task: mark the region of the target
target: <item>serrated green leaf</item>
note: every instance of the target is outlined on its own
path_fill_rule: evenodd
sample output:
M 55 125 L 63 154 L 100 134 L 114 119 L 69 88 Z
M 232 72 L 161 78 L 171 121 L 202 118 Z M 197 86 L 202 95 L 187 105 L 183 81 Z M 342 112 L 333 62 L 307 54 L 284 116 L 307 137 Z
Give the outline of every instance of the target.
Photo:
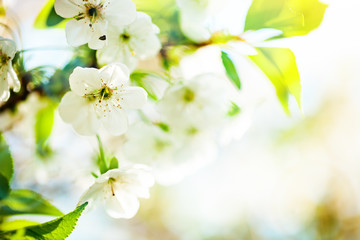
M 8 180 L 4 175 L 0 173 L 0 200 L 5 199 L 8 195 L 10 191 L 9 181 Z M 0 205 L 1 207 L 1 203 L 0 201 Z
M 237 88 L 238 89 L 240 90 L 241 88 L 241 82 L 235 66 L 232 60 L 226 52 L 222 51 L 221 52 L 221 58 L 226 71 L 226 73 L 228 77 Z
M 40 29 L 48 28 L 52 27 L 59 28 L 64 28 L 66 24 L 66 23 L 65 19 L 56 14 L 54 7 L 54 1 L 56 0 L 49 0 L 43 8 L 37 17 L 34 24 L 34 27 Z
M 62 212 L 60 211 L 41 196 L 41 195 L 30 190 L 12 190 L 9 195 L 0 202 L 0 216 L 6 216 L 22 214 L 38 214 L 54 216 L 61 216 Z
M 321 23 L 324 16 L 327 5 L 316 0 L 254 0 L 248 12 L 245 23 L 245 31 L 250 30 L 257 30 L 265 28 L 269 28 L 281 30 L 283 33 L 275 38 L 289 37 L 294 36 L 299 36 L 307 34 L 318 27 Z
M 10 182 L 13 175 L 14 170 L 13 167 L 13 160 L 10 152 L 9 147 L 0 132 L 0 172 L 3 176 L 7 178 L 8 182 Z
M 12 231 L 17 230 L 21 228 L 29 227 L 30 226 L 37 225 L 40 223 L 26 220 L 13 220 L 15 221 L 7 222 L 2 222 L 0 225 L 0 231 Z
M 54 113 L 56 108 L 56 104 L 52 102 L 49 102 L 47 106 L 39 111 L 36 116 L 35 131 L 35 139 L 37 148 L 36 149 L 38 155 L 42 157 L 47 157 L 53 152 L 47 143 L 47 141 L 50 136 L 52 130 L 54 118 Z
M 86 202 L 79 206 L 73 211 L 61 217 L 51 221 L 38 225 L 25 228 L 26 230 L 26 235 L 35 239 L 46 240 L 62 240 L 67 238 L 71 234 L 75 227 L 78 220 L 88 203 Z
M 297 102 L 300 109 L 301 109 L 301 89 L 300 78 L 296 63 L 295 57 L 290 49 L 280 48 L 271 48 L 259 47 L 255 49 L 258 51 L 258 55 L 249 56 L 250 58 L 265 74 L 268 77 L 275 87 L 277 95 L 283 107 L 284 111 L 288 114 L 290 114 L 288 107 L 288 100 L 290 94 L 294 96 Z

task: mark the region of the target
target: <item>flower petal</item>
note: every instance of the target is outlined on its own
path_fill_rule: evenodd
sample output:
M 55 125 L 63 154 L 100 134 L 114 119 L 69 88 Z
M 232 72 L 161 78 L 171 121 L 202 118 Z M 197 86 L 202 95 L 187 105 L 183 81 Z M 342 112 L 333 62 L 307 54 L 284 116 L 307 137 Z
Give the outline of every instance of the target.
M 67 42 L 70 46 L 76 47 L 84 44 L 89 42 L 91 38 L 92 34 L 92 31 L 85 19 L 79 20 L 72 19 L 67 22 L 65 29 Z
M 109 110 L 112 111 L 104 116 L 106 117 L 101 116 L 101 121 L 104 127 L 111 135 L 116 136 L 120 135 L 126 132 L 128 128 L 128 121 L 126 113 L 123 109 L 113 107 Z
M 55 10 L 56 13 L 60 16 L 64 18 L 70 18 L 75 16 L 84 11 L 84 5 L 83 5 L 81 0 L 55 0 L 54 6 Z
M 106 36 L 107 23 L 108 25 L 107 21 L 98 21 L 92 25 L 93 27 L 91 37 L 88 44 L 89 48 L 94 49 L 99 49 L 103 48 L 106 44 L 107 40 L 106 42 L 107 34 Z
M 85 135 L 88 136 L 96 134 L 99 127 L 99 121 L 94 110 L 93 104 L 89 102 L 86 98 L 78 96 L 72 92 L 68 92 L 62 99 L 58 107 L 61 118 L 66 122 L 72 124 L 73 128 L 81 135 Z
M 107 0 L 108 4 L 109 4 L 106 9 L 106 14 L 105 18 L 112 24 L 121 25 L 127 25 L 134 21 L 136 17 L 136 5 L 130 0 Z
M 100 76 L 102 80 L 103 80 L 105 84 L 112 88 L 119 87 L 122 85 L 129 83 L 130 73 L 128 69 L 124 64 L 118 63 L 114 63 L 106 66 L 100 69 Z
M 139 87 L 129 87 L 124 91 L 119 93 L 120 100 L 120 104 L 123 108 L 128 109 L 138 109 L 144 106 L 147 100 L 147 93 L 143 88 Z
M 2 38 L 1 36 L 0 41 L 0 47 L 1 51 L 12 59 L 13 59 L 14 56 L 16 52 L 16 45 L 14 41 L 10 39 Z
M 86 211 L 89 211 L 95 207 L 99 202 L 105 198 L 108 193 L 106 190 L 106 188 L 108 184 L 96 183 L 95 183 L 85 192 L 84 192 L 80 198 L 78 205 L 80 205 L 86 202 L 88 202 L 88 206 L 86 207 Z
M 134 195 L 127 193 L 127 192 L 120 189 L 116 189 L 115 192 L 115 196 L 112 196 L 106 199 L 105 202 L 106 211 L 111 217 L 116 218 L 123 218 L 128 219 L 133 217 L 137 212 L 139 208 L 139 203 L 138 199 Z
M 71 90 L 80 96 L 84 96 L 86 94 L 92 93 L 97 90 L 101 89 L 102 86 L 98 70 L 94 68 L 88 68 L 76 67 L 73 72 L 70 76 L 69 78 L 70 86 Z

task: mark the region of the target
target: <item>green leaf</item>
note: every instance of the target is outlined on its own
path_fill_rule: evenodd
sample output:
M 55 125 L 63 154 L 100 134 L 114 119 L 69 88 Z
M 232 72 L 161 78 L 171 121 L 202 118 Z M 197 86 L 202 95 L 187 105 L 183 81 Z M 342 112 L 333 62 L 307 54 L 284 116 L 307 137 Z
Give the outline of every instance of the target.
M 300 78 L 296 63 L 295 57 L 290 49 L 280 48 L 273 48 L 257 47 L 258 55 L 249 56 L 252 61 L 260 68 L 271 81 L 275 87 L 277 95 L 286 113 L 290 114 L 288 107 L 288 99 L 290 94 L 294 96 L 297 102 L 300 109 L 301 109 L 301 89 Z
M 221 55 L 222 61 L 226 71 L 226 73 L 229 78 L 236 87 L 240 90 L 241 88 L 241 84 L 240 79 L 237 72 L 236 68 L 232 60 L 226 52 L 222 51 L 221 50 Z
M 107 166 L 106 162 L 104 149 L 100 138 L 97 134 L 97 138 L 99 147 L 99 154 L 97 160 L 97 164 L 99 168 L 100 173 L 102 174 L 106 173 L 108 169 Z
M 109 166 L 108 170 L 109 169 L 110 170 L 111 169 L 115 169 L 119 167 L 118 160 L 116 157 L 112 157 L 114 158 L 111 158 Z
M 53 152 L 47 143 L 47 141 L 50 136 L 52 130 L 54 118 L 54 113 L 57 105 L 52 102 L 49 101 L 48 106 L 42 109 L 37 113 L 35 127 L 35 138 L 37 149 L 37 154 L 42 157 L 47 157 Z
M 66 238 L 71 234 L 75 227 L 78 220 L 88 203 L 86 202 L 79 206 L 73 211 L 61 217 L 51 221 L 39 225 L 28 227 L 26 229 L 26 236 L 32 237 L 36 239 L 45 240 L 62 240 Z
M 56 14 L 54 7 L 54 0 L 49 0 L 43 8 L 37 17 L 34 24 L 34 27 L 39 29 L 50 28 L 50 27 L 63 28 L 65 27 L 66 23 L 65 19 Z
M 12 190 L 9 195 L 0 202 L 0 216 L 6 216 L 22 214 L 38 214 L 54 216 L 61 216 L 62 214 L 57 208 L 44 199 L 41 195 L 30 190 Z
M 8 182 L 10 182 L 14 172 L 13 165 L 13 161 L 10 152 L 9 147 L 5 141 L 5 140 L 1 134 L 0 135 L 0 174 L 1 174 L 6 178 Z
M 157 101 L 161 99 L 163 97 L 164 93 L 169 86 L 168 82 L 164 77 L 154 73 L 137 72 L 133 72 L 130 77 L 131 81 L 135 83 L 137 85 L 145 89 L 148 94 L 153 100 Z
M 231 102 L 231 106 L 230 109 L 227 114 L 229 117 L 233 117 L 237 115 L 241 112 L 241 108 L 236 104 L 237 103 Z
M 0 200 L 1 200 L 7 197 L 10 191 L 9 182 L 7 178 L 2 174 L 0 172 Z M 1 202 L 0 205 L 1 207 Z
M 2 222 L 0 225 L 0 231 L 12 231 L 27 227 L 29 226 L 38 225 L 39 223 L 31 221 L 25 220 L 13 220 L 15 221 L 7 222 Z
M 283 34 L 275 38 L 297 36 L 305 35 L 318 27 L 321 23 L 324 16 L 327 5 L 322 3 L 317 0 L 254 0 L 249 10 L 246 18 L 244 31 L 251 30 L 257 30 L 265 28 L 269 28 L 281 30 Z

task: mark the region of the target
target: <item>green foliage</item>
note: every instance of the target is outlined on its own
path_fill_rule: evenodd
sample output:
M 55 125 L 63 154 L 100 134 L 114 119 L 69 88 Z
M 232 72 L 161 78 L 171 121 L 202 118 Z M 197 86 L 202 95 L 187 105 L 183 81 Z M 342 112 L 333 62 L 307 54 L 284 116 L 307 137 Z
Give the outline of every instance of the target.
M 38 112 L 36 116 L 35 131 L 36 151 L 38 155 L 42 157 L 46 157 L 50 155 L 52 151 L 47 142 L 47 141 L 50 136 L 52 130 L 54 117 L 54 113 L 57 106 L 58 105 L 54 103 L 50 101 L 49 101 L 47 106 L 42 109 Z
M 153 23 L 157 25 L 161 29 L 160 36 L 164 43 L 173 43 L 186 42 L 188 41 L 180 29 L 179 14 L 176 2 L 176 0 L 135 0 L 133 1 L 136 5 L 138 11 L 144 12 L 151 16 Z
M 6 178 L 9 183 L 14 173 L 13 161 L 10 152 L 9 147 L 6 143 L 5 140 L 1 134 L 0 132 L 0 174 L 1 174 Z
M 71 234 L 75 227 L 78 220 L 88 203 L 87 202 L 77 207 L 74 211 L 73 211 L 63 216 L 48 222 L 41 224 L 30 226 L 24 228 L 16 229 L 10 232 L 0 232 L 0 239 L 13 239 L 17 234 L 22 237 L 18 239 L 27 239 L 31 240 L 35 239 L 40 240 L 62 240 L 67 238 Z
M 103 174 L 112 169 L 118 168 L 118 159 L 115 157 L 111 155 L 106 155 L 100 138 L 97 134 L 97 138 L 99 146 L 99 153 L 97 159 L 97 164 L 99 168 L 100 173 Z M 96 179 L 98 176 L 96 174 L 92 173 L 92 174 Z
M 260 68 L 271 81 L 275 87 L 277 95 L 283 107 L 284 111 L 288 114 L 290 114 L 288 107 L 288 99 L 290 94 L 294 96 L 297 102 L 300 109 L 301 109 L 301 89 L 300 78 L 296 63 L 295 57 L 290 49 L 280 48 L 273 48 L 257 47 L 258 55 L 249 56 L 252 61 Z
M 10 191 L 9 181 L 8 180 L 4 175 L 0 173 L 0 200 L 1 200 L 7 197 Z
M 64 28 L 66 23 L 65 19 L 56 14 L 54 7 L 54 0 L 49 0 L 43 8 L 37 17 L 34 24 L 34 27 L 40 29 L 48 28 L 53 27 L 60 28 Z
M 12 190 L 8 196 L 0 201 L 0 216 L 8 216 L 22 214 L 38 214 L 54 216 L 60 216 L 63 214 L 59 210 L 42 197 L 41 195 L 30 190 Z
M 49 222 L 44 223 L 39 225 L 28 227 L 26 229 L 26 235 L 35 238 L 33 239 L 52 240 L 61 240 L 67 238 L 72 232 L 75 227 L 78 220 L 88 203 L 86 202 L 79 206 L 73 211 L 61 217 Z
M 225 67 L 226 73 L 228 77 L 236 87 L 236 88 L 240 90 L 241 88 L 241 82 L 235 66 L 232 60 L 226 52 L 222 51 L 221 52 L 221 56 L 224 67 Z
M 237 115 L 241 112 L 241 108 L 236 104 L 237 103 L 231 102 L 231 107 L 227 114 L 229 117 L 233 117 Z
M 159 84 L 163 85 L 168 83 L 167 82 L 166 78 L 158 74 L 153 73 L 139 72 L 135 72 L 131 74 L 130 78 L 133 83 L 145 89 L 148 94 L 149 97 L 154 100 L 157 101 L 162 97 L 162 93 L 158 86 Z
M 25 220 L 13 220 L 15 221 L 5 222 L 1 223 L 0 227 L 0 231 L 12 231 L 17 230 L 21 228 L 24 228 L 29 226 L 38 225 L 39 223 L 31 221 Z
M 245 23 L 245 31 L 250 30 L 256 30 L 264 28 L 271 28 L 281 30 L 283 33 L 275 38 L 278 38 L 295 36 L 299 36 L 307 34 L 318 27 L 321 23 L 324 16 L 327 5 L 322 3 L 317 0 L 254 0 L 248 12 Z

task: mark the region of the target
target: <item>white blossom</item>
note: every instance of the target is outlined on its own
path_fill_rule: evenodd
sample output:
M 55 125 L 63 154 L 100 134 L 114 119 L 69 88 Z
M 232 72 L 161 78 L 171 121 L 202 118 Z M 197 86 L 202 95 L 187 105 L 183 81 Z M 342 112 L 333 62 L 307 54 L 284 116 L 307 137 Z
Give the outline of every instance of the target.
M 67 23 L 65 28 L 67 40 L 70 45 L 76 47 L 88 43 L 90 49 L 100 49 L 106 45 L 107 35 L 107 28 L 111 25 L 126 25 L 131 23 L 136 17 L 136 5 L 130 0 L 55 0 L 55 5 L 54 5 L 56 13 L 62 17 L 67 18 L 72 18 Z
M 108 215 L 114 218 L 124 218 L 128 219 L 133 217 L 137 212 L 139 208 L 139 202 L 138 198 L 149 198 L 149 189 L 154 183 L 154 179 L 145 165 L 134 165 L 110 170 L 97 178 L 95 182 L 80 198 L 79 204 L 86 202 L 88 202 L 90 208 L 102 202 L 104 205 Z
M 60 115 L 64 121 L 70 123 L 79 134 L 84 135 L 92 135 L 96 134 L 101 124 L 111 135 L 121 135 L 127 130 L 128 124 L 127 114 L 124 109 L 139 109 L 146 103 L 147 93 L 143 88 L 129 86 L 129 71 L 125 65 L 116 63 L 106 66 L 99 70 L 94 68 L 85 68 L 79 67 L 75 68 L 69 79 L 71 91 L 65 94 L 59 106 L 59 111 Z
M 226 95 L 226 90 L 224 89 L 223 82 L 227 80 L 214 74 L 203 74 L 194 77 L 181 83 L 169 88 L 163 98 L 159 103 L 160 112 L 166 122 L 173 126 L 175 129 L 185 131 L 190 133 L 205 130 L 211 130 L 217 127 L 220 122 L 224 120 L 227 111 L 227 107 L 229 100 Z
M 132 72 L 136 67 L 139 59 L 144 59 L 155 56 L 159 51 L 161 47 L 160 41 L 157 35 L 159 32 L 159 28 L 152 23 L 150 16 L 138 11 L 136 20 L 129 25 L 125 26 L 119 25 L 114 26 L 108 29 L 108 45 L 97 51 L 97 58 L 100 64 L 108 64 L 112 62 L 121 62 L 128 66 Z
M 15 92 L 19 91 L 20 89 L 20 82 L 12 66 L 12 59 L 14 58 L 16 51 L 16 45 L 14 41 L 12 40 L 0 37 L 0 101 L 5 101 L 9 99 L 10 93 L 9 88 L 12 87 Z

